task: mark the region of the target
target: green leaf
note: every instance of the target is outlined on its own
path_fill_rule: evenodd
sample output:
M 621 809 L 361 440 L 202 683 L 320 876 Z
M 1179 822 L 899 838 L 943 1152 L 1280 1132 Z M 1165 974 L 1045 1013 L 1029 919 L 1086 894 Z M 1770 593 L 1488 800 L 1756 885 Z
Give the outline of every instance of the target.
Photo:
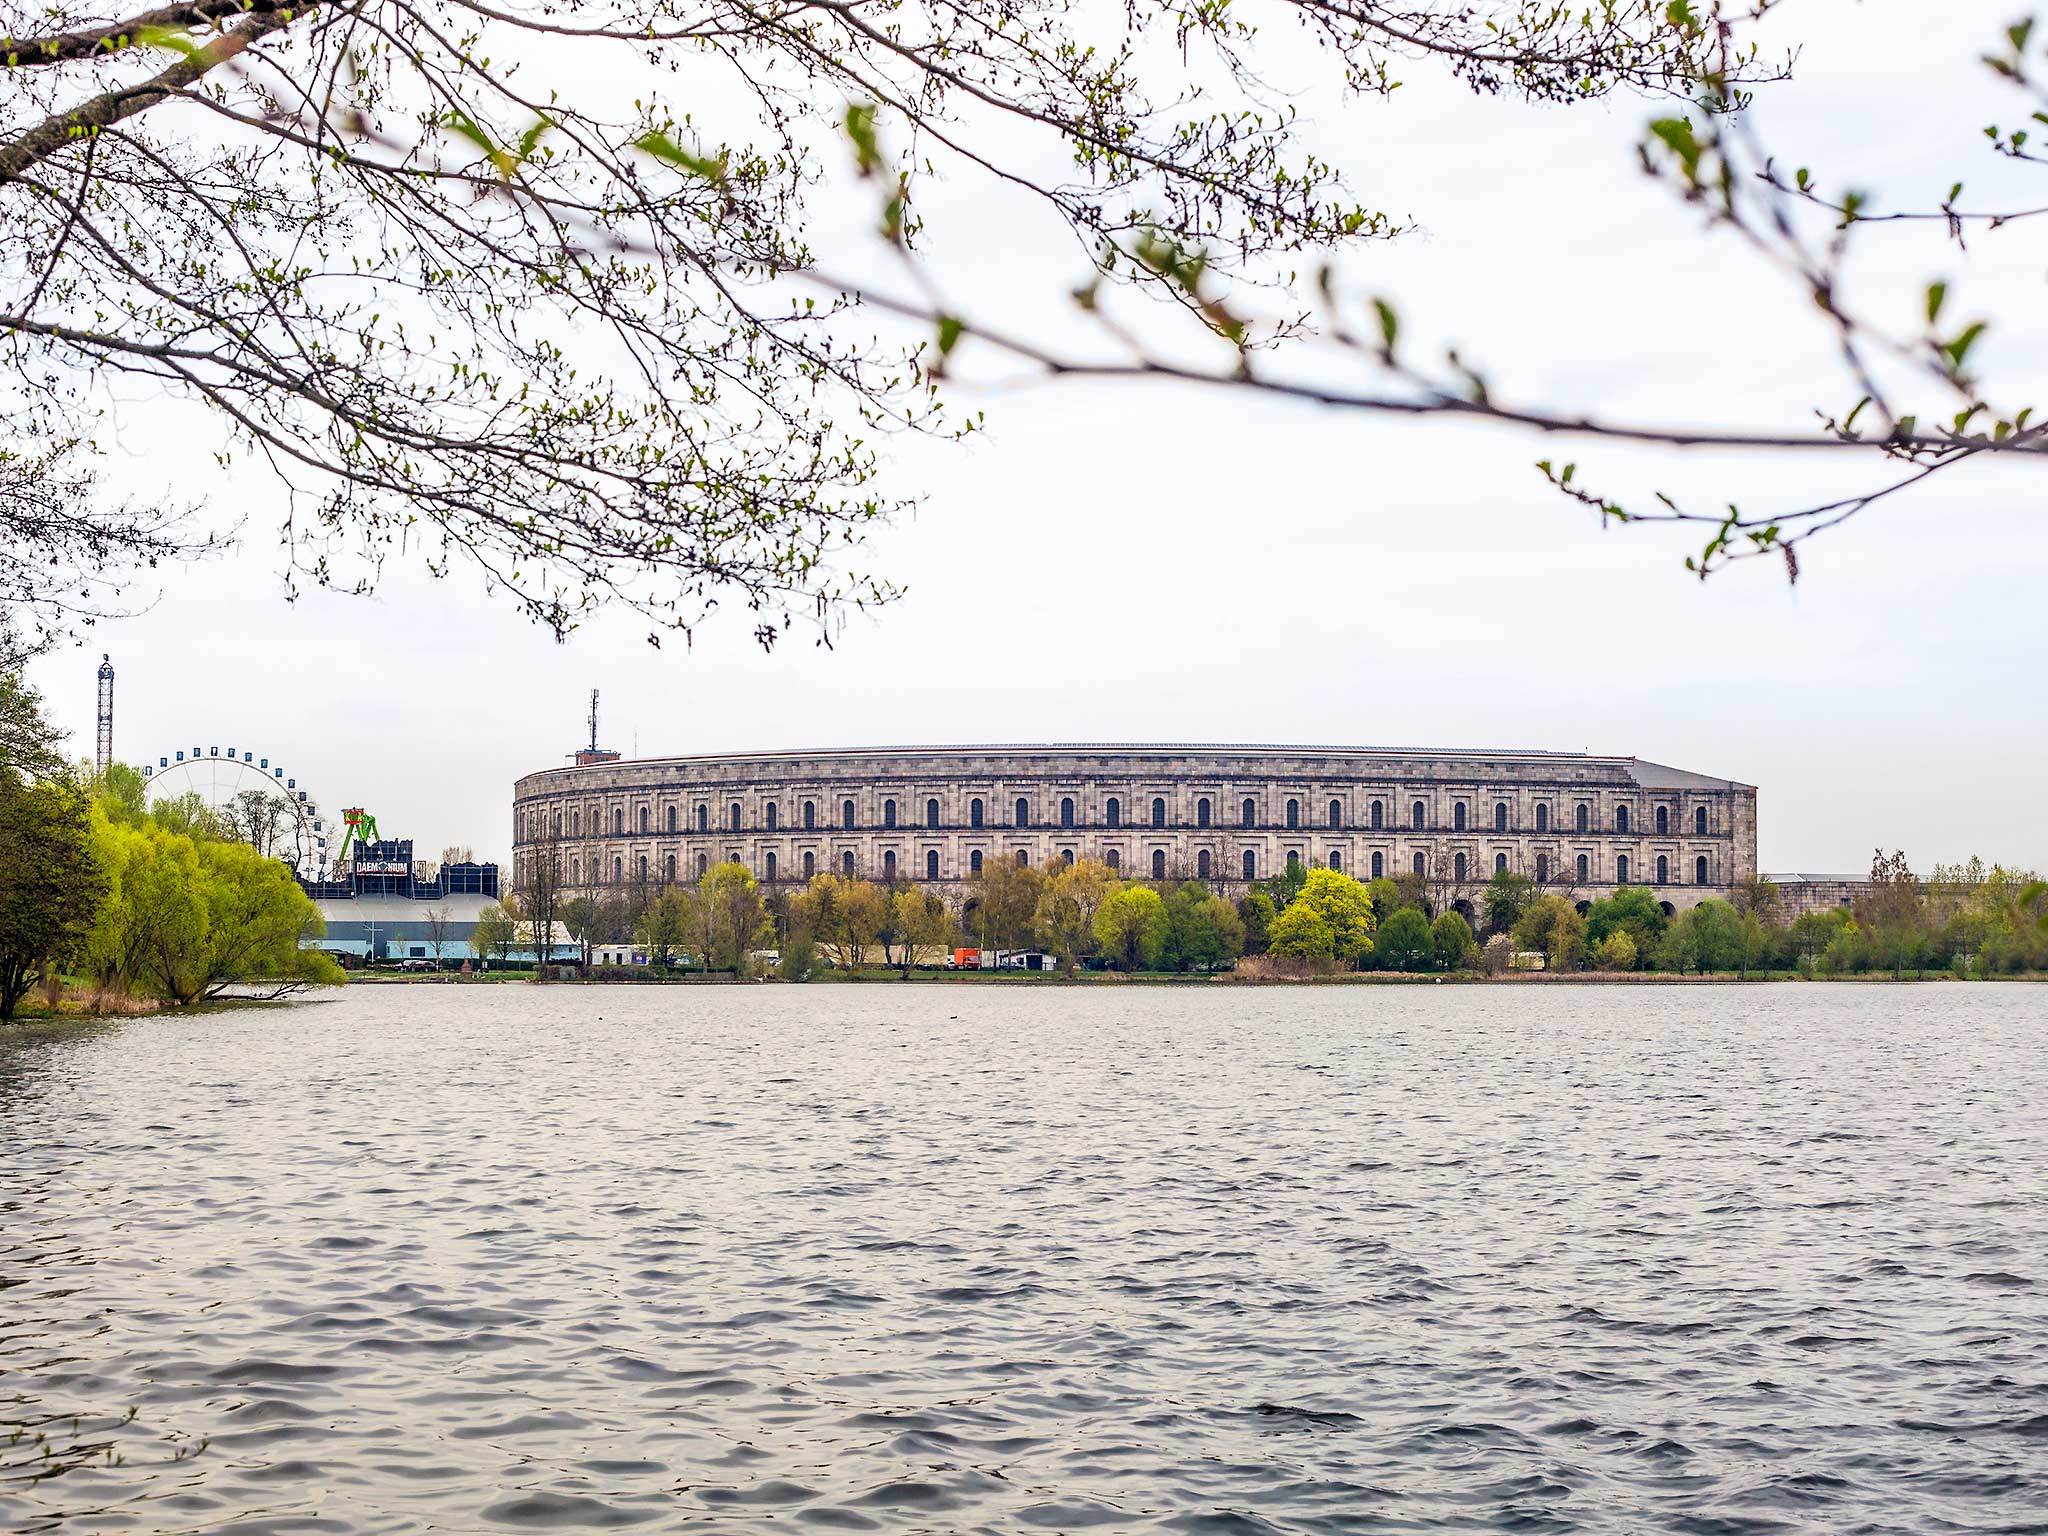
M 1960 370 L 1968 353 L 1987 328 L 1984 322 L 1974 322 L 1941 349 L 1948 358 L 1953 369 Z
M 728 154 L 723 150 L 715 157 L 707 157 L 684 148 L 658 130 L 643 135 L 635 141 L 635 147 L 716 185 L 725 186 L 728 174 Z
M 1384 299 L 1375 296 L 1372 301 L 1376 312 L 1382 337 L 1384 350 L 1390 357 L 1395 347 L 1399 327 L 1398 316 L 1392 306 Z
M 964 325 L 960 319 L 951 315 L 942 315 L 939 320 L 937 341 L 941 358 L 947 357 L 956 346 L 964 332 Z
M 1926 316 L 1930 326 L 1937 320 L 1947 294 L 1947 286 L 1945 282 L 1936 281 L 1927 287 L 1925 300 Z
M 873 103 L 854 103 L 848 104 L 844 128 L 855 149 L 858 169 L 862 176 L 871 176 L 881 168 L 883 162 L 879 141 L 877 122 L 877 109 Z

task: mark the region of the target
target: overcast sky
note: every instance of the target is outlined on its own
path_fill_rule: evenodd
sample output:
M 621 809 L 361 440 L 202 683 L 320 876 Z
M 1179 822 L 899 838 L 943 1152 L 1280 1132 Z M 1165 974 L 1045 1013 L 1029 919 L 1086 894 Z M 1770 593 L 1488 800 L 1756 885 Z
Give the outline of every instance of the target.
M 152 609 L 33 669 L 80 752 L 92 745 L 93 672 L 104 647 L 119 671 L 117 752 L 136 763 L 194 744 L 253 749 L 287 765 L 330 811 L 360 803 L 429 856 L 449 842 L 506 854 L 511 782 L 579 745 L 591 686 L 603 689 L 603 743 L 630 754 L 972 741 L 1233 741 L 1542 748 L 1628 754 L 1757 784 L 1766 869 L 1861 870 L 1875 844 L 1903 847 L 1917 868 L 1971 854 L 2048 867 L 2048 823 L 2036 801 L 2048 773 L 2048 540 L 2040 470 L 1966 469 L 1811 546 L 1796 589 L 1775 564 L 1753 563 L 1700 585 L 1681 566 L 1693 534 L 1599 529 L 1542 485 L 1532 461 L 1559 453 L 1597 485 L 1767 506 L 1871 484 L 1870 471 L 1754 455 L 1643 455 L 1477 427 L 1384 420 L 1183 387 L 1034 387 L 978 392 L 990 431 L 971 445 L 895 444 L 886 489 L 924 498 L 920 513 L 875 536 L 867 562 L 908 589 L 900 603 L 850 621 L 828 650 L 800 631 L 764 657 L 738 610 L 657 653 L 630 614 L 593 624 L 562 647 L 487 597 L 473 579 L 390 572 L 376 598 L 284 597 L 274 539 L 280 495 L 253 465 L 222 478 L 207 459 L 219 429 L 171 405 L 136 404 L 110 474 L 114 484 L 160 496 L 169 474 L 245 528 L 236 553 L 175 574 Z M 1345 166 L 1360 200 L 1418 222 L 1419 233 L 1352 258 L 1353 282 L 1396 297 L 1415 335 L 1453 340 L 1519 399 L 1641 416 L 1798 425 L 1811 407 L 1853 403 L 1806 303 L 1635 171 L 1633 143 L 1651 110 L 1628 98 L 1559 112 L 1475 97 L 1417 64 L 1392 102 L 1302 95 L 1318 147 Z M 1984 149 L 1985 122 L 2022 116 L 1975 62 L 2010 16 L 2000 6 L 1803 0 L 1774 36 L 1803 48 L 1797 82 L 1765 91 L 1758 123 L 1788 160 L 1882 189 L 1884 205 L 1936 201 L 1958 174 L 1991 195 L 2016 184 Z M 2042 246 L 2034 224 L 1979 236 L 1967 267 L 1929 231 L 1887 237 L 1856 270 L 1866 302 L 1904 314 L 1929 276 L 1956 276 L 1955 309 L 2001 314 L 1984 358 L 2012 400 L 2040 383 Z M 1020 230 L 1001 255 L 959 259 L 945 229 L 988 226 L 989 193 L 956 184 L 926 193 L 936 269 L 952 293 L 1026 327 L 1064 324 L 1056 301 L 1077 279 L 1070 249 L 1041 229 Z

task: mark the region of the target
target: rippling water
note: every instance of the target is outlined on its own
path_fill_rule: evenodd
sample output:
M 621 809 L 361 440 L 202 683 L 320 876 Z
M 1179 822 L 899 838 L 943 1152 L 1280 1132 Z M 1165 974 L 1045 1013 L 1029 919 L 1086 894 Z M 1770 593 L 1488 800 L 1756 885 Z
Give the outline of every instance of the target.
M 354 989 L 338 1001 L 124 1026 L 59 1042 L 0 1046 L 0 1530 L 482 1533 L 540 1528 L 913 1531 L 2048 1531 L 2048 989 L 1941 987 L 1150 989 Z

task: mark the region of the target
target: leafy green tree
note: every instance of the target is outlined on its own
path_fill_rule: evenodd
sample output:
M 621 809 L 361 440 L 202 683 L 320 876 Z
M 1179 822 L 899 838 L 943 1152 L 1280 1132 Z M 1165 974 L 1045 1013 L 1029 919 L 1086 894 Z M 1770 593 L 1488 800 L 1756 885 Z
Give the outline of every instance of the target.
M 563 904 L 562 918 L 565 930 L 581 950 L 580 963 L 585 967 L 589 966 L 591 946 L 601 939 L 601 910 L 598 904 L 588 896 L 578 896 Z
M 1271 926 L 1277 914 L 1271 897 L 1261 890 L 1253 889 L 1238 901 L 1237 908 L 1244 934 L 1243 954 L 1254 955 L 1267 953 Z
M 67 768 L 60 749 L 64 734 L 48 721 L 40 693 L 14 670 L 0 670 L 0 773 L 11 773 L 31 782 L 59 777 Z M 5 640 L 10 632 L 0 627 L 0 640 Z M 0 625 L 4 625 L 6 614 L 0 609 Z
M 1096 911 L 1095 936 L 1099 954 L 1124 971 L 1155 969 L 1164 953 L 1171 928 L 1164 899 L 1151 886 L 1134 884 L 1121 887 L 1103 899 Z
M 1305 904 L 1316 912 L 1330 930 L 1333 957 L 1348 965 L 1357 965 L 1371 950 L 1376 918 L 1367 888 L 1353 877 L 1324 867 L 1309 871 L 1296 898 L 1296 904 Z
M 1925 961 L 1927 931 L 1920 885 L 1900 851 L 1887 856 L 1881 848 L 1874 852 L 1868 883 L 1856 906 L 1856 918 L 1875 963 L 1900 979 L 1907 968 L 1918 969 Z
M 1499 870 L 1493 874 L 1482 894 L 1482 908 L 1488 928 L 1495 932 L 1510 932 L 1536 895 L 1534 881 L 1527 876 L 1511 870 Z
M 1335 940 L 1331 925 L 1314 906 L 1297 899 L 1280 912 L 1272 924 L 1269 937 L 1269 953 L 1280 956 L 1316 961 L 1332 959 Z
M 1586 915 L 1587 940 L 1594 946 L 1601 944 L 1617 929 L 1627 929 L 1638 952 L 1647 952 L 1664 929 L 1665 917 L 1655 897 L 1645 887 L 1621 886 L 1610 896 L 1592 903 Z
M 1033 943 L 1036 914 L 1045 876 L 1037 869 L 998 852 L 989 853 L 980 872 L 969 878 L 967 903 L 972 909 L 972 921 L 966 925 L 982 949 L 1021 949 Z
M 0 1022 L 11 1021 L 22 996 L 83 949 L 109 884 L 97 857 L 88 795 L 68 778 L 56 777 L 30 782 L 15 767 L 0 765 Z
M 757 882 L 745 866 L 734 860 L 711 866 L 698 883 L 696 906 L 702 933 L 702 955 L 707 968 L 740 972 L 753 950 L 770 940 L 771 932 Z
M 153 819 L 135 824 L 112 821 L 98 807 L 93 827 L 100 864 L 110 881 L 109 895 L 97 914 L 87 948 L 88 963 L 100 984 L 123 992 L 142 988 L 148 975 L 179 969 L 203 946 L 208 919 L 197 847 L 191 838 L 165 829 Z
M 1391 971 L 1414 972 L 1432 970 L 1437 963 L 1437 951 L 1429 921 L 1417 906 L 1403 906 L 1396 909 L 1381 925 L 1374 948 L 1374 957 L 1379 968 Z
M 1058 864 L 1040 887 L 1033 922 L 1039 944 L 1070 972 L 1092 948 L 1094 916 L 1102 901 L 1119 884 L 1114 874 L 1105 864 L 1084 858 L 1070 864 Z
M 1226 899 L 1213 895 L 1200 880 L 1189 880 L 1168 895 L 1169 937 L 1164 963 L 1173 969 L 1210 971 L 1230 965 L 1243 953 L 1244 927 L 1235 905 Z
M 1448 910 L 1436 918 L 1430 930 L 1437 965 L 1444 970 L 1454 970 L 1464 965 L 1475 951 L 1476 942 L 1470 925 L 1460 912 Z
M 1542 896 L 1532 901 L 1515 927 L 1514 936 L 1518 949 L 1544 953 L 1548 970 L 1557 971 L 1573 969 L 1584 959 L 1588 926 L 1572 904 L 1557 896 Z
M 304 986 L 337 984 L 342 978 L 333 958 L 303 944 L 325 932 L 318 912 L 287 866 L 238 840 L 202 843 L 197 848 L 207 915 L 205 938 L 194 965 L 183 971 L 165 967 L 157 977 L 169 998 L 180 1005 L 219 995 L 230 987 L 263 987 L 272 997 Z
M 1627 927 L 1616 927 L 1593 948 L 1593 965 L 1598 971 L 1631 972 L 1637 967 L 1638 949 Z
M 865 968 L 891 916 L 887 898 L 877 885 L 860 878 L 826 872 L 816 875 L 793 907 L 793 922 L 808 931 L 838 969 L 854 974 Z
M 692 893 L 672 887 L 662 890 L 641 916 L 635 941 L 647 950 L 651 963 L 664 968 L 671 967 L 678 952 L 686 949 L 692 934 L 699 931 L 700 923 Z M 578 934 L 576 928 L 571 927 L 572 938 Z
M 480 961 L 487 965 L 494 957 L 502 967 L 517 941 L 516 924 L 513 917 L 501 903 L 490 903 L 481 909 L 472 932 L 471 944 Z
M 893 929 L 900 969 L 906 977 L 922 956 L 929 956 L 948 947 L 954 928 L 951 914 L 941 897 L 912 885 L 898 892 L 892 902 Z
M 1289 858 L 1277 874 L 1253 883 L 1251 889 L 1265 894 L 1271 901 L 1276 913 L 1283 911 L 1300 893 L 1309 879 L 1309 870 L 1298 858 Z

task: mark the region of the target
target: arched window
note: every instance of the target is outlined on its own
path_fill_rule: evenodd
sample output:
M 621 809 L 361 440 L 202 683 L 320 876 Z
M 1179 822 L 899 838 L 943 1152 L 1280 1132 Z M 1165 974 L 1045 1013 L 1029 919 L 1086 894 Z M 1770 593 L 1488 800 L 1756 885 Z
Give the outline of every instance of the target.
M 1539 853 L 1536 858 L 1536 881 L 1539 885 L 1547 883 L 1549 875 L 1547 855 Z
M 935 849 L 929 849 L 926 856 L 926 880 L 936 882 L 939 878 L 939 852 Z
M 677 862 L 675 854 L 669 854 L 665 861 L 665 879 L 667 883 L 673 884 L 676 880 L 677 870 Z
M 622 808 L 614 808 L 614 835 L 624 835 L 624 816 Z
M 641 834 L 645 835 L 651 830 L 650 813 L 648 807 L 642 806 L 639 810 L 639 829 Z
M 765 830 L 772 832 L 778 830 L 778 822 L 779 810 L 776 802 L 770 801 L 764 806 L 764 818 Z
M 1655 828 L 1658 835 L 1667 835 L 1669 830 L 1669 816 L 1668 807 L 1660 804 L 1655 808 Z
M 1535 830 L 1539 833 L 1546 833 L 1549 828 L 1549 814 L 1547 804 L 1539 803 L 1535 809 Z
M 570 885 L 580 884 L 580 860 L 572 858 L 570 862 Z M 671 878 L 673 878 L 673 858 L 671 858 Z
M 1120 871 L 1120 851 L 1112 848 L 1106 851 L 1104 857 L 1105 866 L 1112 871 Z
M 624 879 L 622 858 L 615 856 L 613 871 L 613 884 L 622 884 Z
M 928 829 L 937 829 L 940 825 L 940 801 L 936 798 L 928 798 L 926 805 L 926 824 Z
M 1300 849 L 1289 849 L 1286 854 L 1286 861 L 1290 874 L 1297 870 L 1301 862 Z
M 1708 814 L 1706 806 L 1702 805 L 1695 808 L 1695 834 L 1705 836 L 1708 831 Z
M 1629 863 L 1627 854 L 1617 855 L 1616 864 L 1616 882 L 1619 886 L 1628 884 Z
M 698 829 L 700 833 L 708 832 L 708 805 L 700 803 L 697 809 L 697 817 Z
M 1342 872 L 1342 855 L 1340 851 L 1334 849 L 1329 852 L 1328 861 L 1329 868 L 1333 871 Z
M 1197 877 L 1206 881 L 1211 877 L 1211 854 L 1209 849 L 1203 849 L 1198 851 L 1197 860 Z
M 1074 854 L 1071 848 L 1061 849 L 1061 855 L 1062 861 L 1065 866 L 1070 868 L 1074 863 Z
M 1016 852 L 1016 863 L 1018 867 L 1029 867 L 1029 850 L 1020 848 Z
M 969 866 L 971 875 L 978 876 L 982 873 L 983 855 L 980 850 L 973 850 L 970 854 Z
M 842 872 L 843 876 L 850 879 L 855 875 L 855 855 L 850 849 L 842 853 Z
M 1588 832 L 1590 824 L 1590 809 L 1588 805 L 1581 803 L 1576 807 L 1575 816 L 1576 830 L 1581 833 Z
M 1164 829 L 1167 824 L 1166 802 L 1163 797 L 1155 797 L 1152 802 L 1151 809 L 1151 824 L 1154 829 Z
M 844 830 L 853 830 L 855 826 L 855 802 L 851 799 L 845 799 L 842 806 L 842 824 Z
M 1384 803 L 1380 800 L 1376 799 L 1371 802 L 1369 813 L 1369 825 L 1375 830 L 1383 828 L 1384 823 Z
M 1243 878 L 1247 881 L 1253 880 L 1255 876 L 1255 850 L 1245 849 L 1242 855 L 1242 862 Z
M 666 830 L 673 835 L 678 829 L 677 824 L 678 820 L 677 809 L 672 803 L 666 809 Z
M 802 856 L 802 871 L 804 879 L 808 881 L 815 876 L 815 853 L 807 850 Z
M 1695 884 L 1703 886 L 1709 884 L 1709 871 L 1708 860 L 1706 856 L 1702 855 L 1696 859 L 1695 870 Z
M 1508 808 L 1506 802 L 1497 802 L 1494 811 L 1494 824 L 1496 832 L 1505 832 L 1508 828 Z
M 559 838 L 562 832 L 562 818 L 560 812 L 558 811 L 554 813 L 552 820 L 552 831 L 555 837 Z
M 1425 825 L 1425 806 L 1423 801 L 1415 800 L 1411 807 L 1411 824 L 1413 830 L 1423 830 Z
M 1197 807 L 1197 827 L 1206 828 L 1211 825 L 1211 800 L 1207 797 L 1203 797 L 1198 800 Z
M 896 802 L 892 798 L 883 800 L 883 817 L 882 822 L 884 829 L 894 829 L 897 823 L 896 810 Z
M 1412 863 L 1412 871 L 1417 876 L 1426 876 L 1426 860 L 1423 852 L 1418 851 L 1413 854 Z
M 816 802 L 807 799 L 802 806 L 802 826 L 805 831 L 816 830 Z
M 1376 880 L 1384 878 L 1384 857 L 1381 851 L 1372 852 L 1370 865 L 1371 879 Z
M 1668 883 L 1668 861 L 1665 855 L 1659 854 L 1657 858 L 1656 867 L 1656 884 L 1662 886 Z
M 1105 825 L 1113 829 L 1121 826 L 1121 811 L 1120 800 L 1116 797 L 1109 797 L 1105 803 Z
M 1288 829 L 1297 829 L 1300 824 L 1300 808 L 1298 800 L 1291 798 L 1286 801 L 1285 814 L 1285 823 Z
M 1507 855 L 1503 852 L 1496 852 L 1494 869 L 1497 874 L 1506 873 L 1508 868 Z
M 1164 879 L 1166 872 L 1166 854 L 1164 849 L 1155 849 L 1152 854 L 1152 878 L 1156 880 Z
M 1467 825 L 1467 808 L 1465 803 L 1461 801 L 1454 805 L 1454 830 L 1463 831 Z
M 1462 851 L 1454 855 L 1454 882 L 1462 884 L 1466 877 L 1466 856 Z
M 775 883 L 778 877 L 778 857 L 775 852 L 771 851 L 765 854 L 764 869 L 765 878 L 768 883 Z
M 1340 800 L 1333 799 L 1329 802 L 1327 823 L 1330 829 L 1340 829 L 1343 824 L 1343 808 Z
M 1576 865 L 1576 877 L 1578 882 L 1583 883 L 1587 882 L 1589 878 L 1589 860 L 1588 855 L 1582 853 L 1577 856 Z
M 729 830 L 736 832 L 741 829 L 741 807 L 739 802 L 732 802 L 729 807 Z
M 1061 828 L 1072 828 L 1075 823 L 1075 806 L 1072 797 L 1062 797 L 1059 808 L 1060 824 Z
M 1615 829 L 1617 833 L 1626 834 L 1629 830 L 1629 810 L 1626 805 L 1616 806 L 1615 815 Z
M 1256 825 L 1256 804 L 1253 798 L 1248 797 L 1243 800 L 1241 811 L 1241 822 L 1244 827 L 1250 828 Z
M 706 854 L 700 853 L 697 857 L 697 874 L 701 879 L 708 871 L 708 858 Z
M 970 803 L 970 826 L 974 828 L 982 828 L 985 823 L 985 808 L 984 801 L 980 798 L 973 798 Z
M 894 850 L 886 850 L 883 857 L 883 877 L 885 882 L 892 883 L 896 880 L 897 859 Z
M 1030 812 L 1028 800 L 1020 796 L 1015 803 L 1014 825 L 1021 828 L 1030 825 Z

